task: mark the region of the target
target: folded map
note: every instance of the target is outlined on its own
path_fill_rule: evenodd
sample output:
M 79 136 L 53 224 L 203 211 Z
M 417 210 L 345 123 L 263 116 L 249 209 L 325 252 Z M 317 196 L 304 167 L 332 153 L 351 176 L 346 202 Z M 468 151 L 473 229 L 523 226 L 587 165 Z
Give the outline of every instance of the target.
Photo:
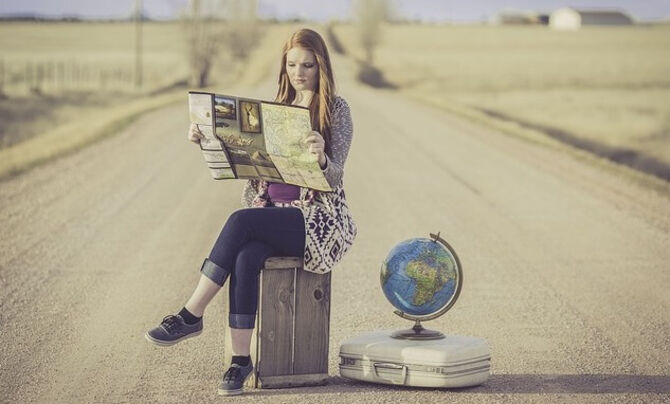
M 332 191 L 318 163 L 316 155 L 309 152 L 303 141 L 311 129 L 310 112 L 308 108 L 240 97 L 203 92 L 190 91 L 189 96 L 190 121 L 196 125 L 206 138 L 200 141 L 201 150 L 213 179 L 261 179 L 272 182 L 291 184 L 327 192 Z

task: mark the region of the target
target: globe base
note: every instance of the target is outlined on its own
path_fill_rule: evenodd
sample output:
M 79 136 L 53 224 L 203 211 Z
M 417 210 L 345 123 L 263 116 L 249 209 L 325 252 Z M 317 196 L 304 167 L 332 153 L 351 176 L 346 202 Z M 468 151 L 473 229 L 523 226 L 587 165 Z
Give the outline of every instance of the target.
M 396 331 L 391 334 L 391 337 L 397 339 L 420 340 L 433 340 L 442 339 L 446 337 L 442 332 L 423 328 L 418 320 L 415 325 L 411 329 L 400 330 Z

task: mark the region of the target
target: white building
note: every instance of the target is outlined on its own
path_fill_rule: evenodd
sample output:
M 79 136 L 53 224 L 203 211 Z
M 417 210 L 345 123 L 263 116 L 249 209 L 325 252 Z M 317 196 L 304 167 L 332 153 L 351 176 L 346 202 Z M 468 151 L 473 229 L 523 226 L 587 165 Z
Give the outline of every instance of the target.
M 630 25 L 634 23 L 632 18 L 624 12 L 616 10 L 580 10 L 572 8 L 560 8 L 551 13 L 549 20 L 549 26 L 554 29 L 578 29 L 585 25 Z

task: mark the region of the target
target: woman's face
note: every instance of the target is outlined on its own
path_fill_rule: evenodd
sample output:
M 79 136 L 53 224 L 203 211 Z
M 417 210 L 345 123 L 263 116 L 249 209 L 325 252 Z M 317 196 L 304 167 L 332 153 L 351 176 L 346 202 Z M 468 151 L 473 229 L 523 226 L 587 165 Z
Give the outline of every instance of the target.
M 299 47 L 293 47 L 287 52 L 286 63 L 286 70 L 291 84 L 296 91 L 301 91 L 308 90 L 315 91 L 318 77 L 318 66 L 313 52 Z

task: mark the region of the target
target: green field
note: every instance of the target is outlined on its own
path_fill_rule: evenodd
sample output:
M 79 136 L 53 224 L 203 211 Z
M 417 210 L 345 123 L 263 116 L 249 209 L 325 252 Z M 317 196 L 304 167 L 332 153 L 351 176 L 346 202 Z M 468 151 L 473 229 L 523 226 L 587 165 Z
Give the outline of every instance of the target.
M 386 79 L 412 95 L 449 109 L 469 108 L 501 120 L 517 122 L 524 126 L 586 144 L 587 148 L 620 148 L 670 164 L 670 26 L 590 27 L 574 32 L 554 31 L 543 26 L 444 26 L 388 25 L 383 27 L 383 40 L 375 54 L 374 65 L 381 69 Z M 339 25 L 333 29 L 350 56 L 361 59 L 363 54 L 357 43 L 355 26 Z

